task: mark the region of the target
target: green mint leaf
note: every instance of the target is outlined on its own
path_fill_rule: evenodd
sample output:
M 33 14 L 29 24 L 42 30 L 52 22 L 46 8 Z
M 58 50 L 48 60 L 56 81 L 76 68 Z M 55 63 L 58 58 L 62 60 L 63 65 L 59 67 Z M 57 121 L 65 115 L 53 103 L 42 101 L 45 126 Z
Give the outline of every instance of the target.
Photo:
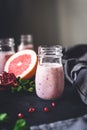
M 29 80 L 23 80 L 22 83 L 23 86 L 28 84 L 29 82 Z
M 13 93 L 17 90 L 16 89 L 15 87 L 11 87 L 11 93 Z
M 22 90 L 22 86 L 18 86 L 17 88 L 17 92 L 20 92 Z
M 27 89 L 27 91 L 32 92 L 35 90 L 33 89 L 35 88 L 31 87 Z
M 0 116 L 0 121 L 4 121 L 8 118 L 7 113 L 1 113 Z
M 27 130 L 27 124 L 25 120 L 23 119 L 18 119 L 16 122 L 13 130 Z

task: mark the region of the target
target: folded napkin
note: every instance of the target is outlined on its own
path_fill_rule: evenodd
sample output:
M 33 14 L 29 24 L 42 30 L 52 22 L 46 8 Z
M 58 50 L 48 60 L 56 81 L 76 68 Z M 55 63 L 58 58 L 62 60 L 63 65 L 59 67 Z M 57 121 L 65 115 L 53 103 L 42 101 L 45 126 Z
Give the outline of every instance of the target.
M 79 93 L 82 100 L 86 105 L 87 103 L 87 45 L 85 44 L 81 44 L 83 45 L 78 45 L 67 48 L 64 48 L 63 52 L 64 54 L 63 60 L 64 66 L 65 77 L 65 81 L 71 84 L 72 85 L 74 86 L 72 87 L 76 87 L 78 92 Z
M 34 126 L 30 127 L 30 130 L 87 130 L 87 115 L 85 115 L 80 117 L 72 119 L 71 119 L 60 121 L 55 122 L 53 123 L 47 124 L 43 124 L 38 126 Z

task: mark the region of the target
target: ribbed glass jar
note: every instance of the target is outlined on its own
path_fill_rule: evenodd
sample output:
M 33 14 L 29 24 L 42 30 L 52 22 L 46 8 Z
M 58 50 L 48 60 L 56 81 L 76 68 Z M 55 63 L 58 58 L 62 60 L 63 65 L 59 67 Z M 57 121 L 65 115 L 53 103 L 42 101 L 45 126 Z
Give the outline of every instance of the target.
M 34 50 L 33 37 L 33 36 L 29 34 L 27 35 L 21 35 L 20 40 L 20 45 L 18 47 L 18 51 L 25 50 L 26 49 L 30 49 Z
M 4 70 L 4 66 L 9 57 L 15 53 L 15 47 L 14 38 L 7 38 L 5 39 L 0 39 L 0 61 L 1 59 L 0 68 L 0 72 L 1 74 Z
M 35 79 L 36 91 L 37 96 L 43 99 L 55 99 L 61 96 L 63 92 L 64 88 L 64 74 L 62 62 L 62 47 L 60 45 L 56 45 L 54 46 L 39 46 L 38 49 L 38 63 L 36 73 Z

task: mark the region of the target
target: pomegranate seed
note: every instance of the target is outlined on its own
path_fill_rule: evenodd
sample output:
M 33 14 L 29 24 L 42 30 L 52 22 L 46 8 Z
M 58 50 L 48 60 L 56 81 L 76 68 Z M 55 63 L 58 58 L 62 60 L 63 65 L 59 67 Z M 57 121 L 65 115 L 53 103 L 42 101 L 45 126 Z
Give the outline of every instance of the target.
M 18 118 L 23 118 L 25 116 L 21 113 L 18 113 Z
M 49 108 L 48 107 L 44 107 L 44 112 L 49 112 Z
M 34 107 L 30 107 L 28 111 L 32 113 L 33 111 L 34 113 L 35 109 Z
M 51 103 L 52 107 L 55 107 L 57 105 L 55 104 L 57 103 L 53 102 Z

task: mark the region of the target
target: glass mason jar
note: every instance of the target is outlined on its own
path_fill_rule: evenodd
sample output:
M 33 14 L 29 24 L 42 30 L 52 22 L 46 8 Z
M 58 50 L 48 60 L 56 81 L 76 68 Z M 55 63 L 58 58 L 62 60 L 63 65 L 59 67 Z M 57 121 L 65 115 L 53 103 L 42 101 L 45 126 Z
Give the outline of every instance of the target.
M 21 35 L 20 41 L 20 45 L 18 47 L 18 51 L 24 50 L 25 49 L 33 49 L 34 50 L 33 40 L 33 36 L 31 35 Z
M 38 62 L 35 78 L 36 92 L 37 96 L 43 99 L 55 99 L 61 96 L 63 92 L 64 88 L 64 74 L 62 62 L 62 47 L 59 45 L 55 45 L 57 46 L 39 46 L 38 49 Z
M 9 57 L 15 53 L 15 46 L 14 39 L 12 38 L 8 38 L 6 39 L 1 39 L 0 42 L 0 61 L 1 59 L 0 68 L 0 72 L 1 74 L 4 70 L 4 66 Z

